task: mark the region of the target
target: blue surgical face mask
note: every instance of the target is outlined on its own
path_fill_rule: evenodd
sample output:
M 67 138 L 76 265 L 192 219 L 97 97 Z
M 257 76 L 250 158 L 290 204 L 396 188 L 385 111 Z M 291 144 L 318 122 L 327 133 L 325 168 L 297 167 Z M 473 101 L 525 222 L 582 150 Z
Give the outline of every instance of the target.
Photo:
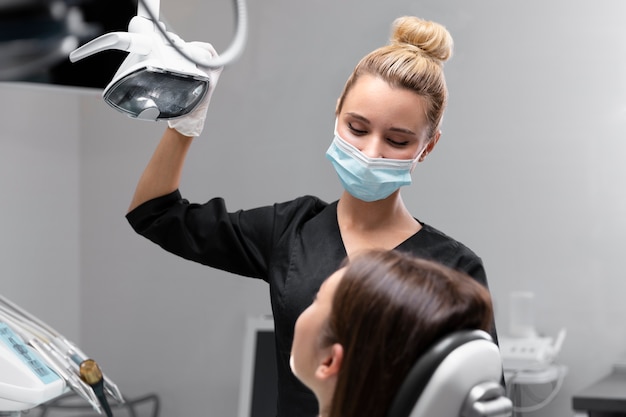
M 340 137 L 335 128 L 335 136 L 325 155 L 332 163 L 345 190 L 358 199 L 368 202 L 384 199 L 403 186 L 411 184 L 411 173 L 417 162 L 422 152 L 414 159 L 404 160 L 381 158 L 369 158 L 355 147 Z

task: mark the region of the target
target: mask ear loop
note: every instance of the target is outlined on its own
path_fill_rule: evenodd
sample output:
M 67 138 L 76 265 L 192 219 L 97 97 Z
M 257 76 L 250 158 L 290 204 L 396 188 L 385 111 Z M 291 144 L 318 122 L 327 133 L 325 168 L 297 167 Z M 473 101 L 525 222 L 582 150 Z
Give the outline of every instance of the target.
M 420 159 L 422 156 L 422 155 L 426 149 L 426 147 L 420 151 L 420 152 L 413 160 L 413 161 L 412 165 L 410 169 L 410 173 L 414 173 L 413 172 L 417 165 L 420 161 Z
M 431 141 L 435 141 L 432 147 L 431 148 L 431 152 L 433 147 L 435 146 L 438 141 L 438 140 L 441 135 L 441 130 L 438 130 L 435 136 L 431 137 L 429 141 L 426 145 L 424 149 L 422 149 L 422 150 L 415 159 L 415 166 L 411 168 L 411 173 L 415 167 L 426 150 Z

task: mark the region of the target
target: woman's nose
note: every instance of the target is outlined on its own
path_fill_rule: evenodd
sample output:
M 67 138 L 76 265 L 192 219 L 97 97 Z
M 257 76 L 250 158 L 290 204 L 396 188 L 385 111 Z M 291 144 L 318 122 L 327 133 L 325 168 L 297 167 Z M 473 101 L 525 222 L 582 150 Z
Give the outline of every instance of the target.
M 362 142 L 362 146 L 360 150 L 365 156 L 372 158 L 381 158 L 383 157 L 382 153 L 382 149 L 381 142 L 378 138 L 371 137 L 366 140 Z

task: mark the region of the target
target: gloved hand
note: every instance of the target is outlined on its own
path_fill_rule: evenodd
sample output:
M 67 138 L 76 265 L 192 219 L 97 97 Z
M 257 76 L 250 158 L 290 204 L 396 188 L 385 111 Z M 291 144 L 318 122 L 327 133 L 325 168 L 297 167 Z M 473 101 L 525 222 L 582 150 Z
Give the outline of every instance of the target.
M 173 119 L 168 121 L 168 126 L 176 130 L 183 135 L 191 137 L 196 137 L 200 135 L 203 129 L 206 115 L 209 106 L 210 100 L 216 86 L 223 67 L 217 68 L 203 68 L 209 77 L 209 86 L 206 95 L 196 108 L 190 113 L 179 118 Z M 217 57 L 217 53 L 211 44 L 202 42 L 189 42 L 193 49 L 195 47 L 196 52 L 190 54 L 198 59 L 202 62 L 203 58 L 207 60 Z M 202 57 L 197 56 L 202 53 L 209 55 Z

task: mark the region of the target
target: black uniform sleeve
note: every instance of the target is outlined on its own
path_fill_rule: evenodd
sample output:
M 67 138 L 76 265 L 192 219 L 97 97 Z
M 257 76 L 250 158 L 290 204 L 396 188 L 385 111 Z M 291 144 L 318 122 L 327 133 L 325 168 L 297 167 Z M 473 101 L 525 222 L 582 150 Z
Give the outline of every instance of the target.
M 127 214 L 126 218 L 135 231 L 168 251 L 186 259 L 241 275 L 258 278 L 265 278 L 267 270 L 267 262 L 271 249 L 274 224 L 273 207 L 268 207 L 229 213 L 222 198 L 215 198 L 203 204 L 190 203 L 181 197 L 179 190 L 172 193 L 146 202 Z
M 323 204 L 316 198 L 307 196 L 288 202 L 246 210 L 228 212 L 224 200 L 220 198 L 214 198 L 203 204 L 191 203 L 184 199 L 178 190 L 144 203 L 127 214 L 126 218 L 135 231 L 160 246 L 167 251 L 189 260 L 240 275 L 268 280 L 268 270 L 277 243 L 297 223 L 296 218 L 318 210 Z

